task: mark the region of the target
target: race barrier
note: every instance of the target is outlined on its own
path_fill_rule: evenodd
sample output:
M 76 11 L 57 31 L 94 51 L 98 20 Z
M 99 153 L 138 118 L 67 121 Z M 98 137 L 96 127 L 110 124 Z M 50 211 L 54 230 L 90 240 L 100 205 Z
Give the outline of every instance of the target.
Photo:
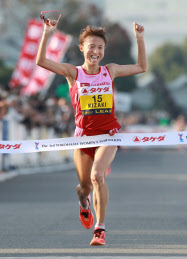
M 0 172 L 5 172 L 10 171 L 15 169 L 30 168 L 48 166 L 59 165 L 63 163 L 71 162 L 73 159 L 73 150 L 62 150 L 54 152 L 30 153 L 22 153 L 22 155 L 19 155 L 18 152 L 10 153 L 12 152 L 0 152 Z M 1 151 L 8 149 L 7 148 L 11 151 L 11 146 L 12 141 L 16 143 L 20 143 L 24 142 L 19 139 L 23 139 L 25 143 L 34 139 L 53 139 L 60 136 L 55 133 L 55 129 L 48 127 L 37 127 L 29 130 L 21 123 L 15 120 L 14 121 L 11 115 L 11 118 L 6 118 L 0 121 L 0 137 Z M 60 137 L 65 137 L 68 135 L 63 132 Z M 3 147 L 5 141 L 8 143 Z
M 28 153 L 48 151 L 66 150 L 70 150 L 74 149 L 94 147 L 101 146 L 118 146 L 133 147 L 142 146 L 146 147 L 151 146 L 163 146 L 182 145 L 187 144 L 187 131 L 182 132 L 176 132 L 142 133 L 116 133 L 115 135 L 111 136 L 108 134 L 93 136 L 72 137 L 64 138 L 36 140 L 28 140 L 4 141 L 0 141 L 0 153 L 6 154 L 9 153 Z

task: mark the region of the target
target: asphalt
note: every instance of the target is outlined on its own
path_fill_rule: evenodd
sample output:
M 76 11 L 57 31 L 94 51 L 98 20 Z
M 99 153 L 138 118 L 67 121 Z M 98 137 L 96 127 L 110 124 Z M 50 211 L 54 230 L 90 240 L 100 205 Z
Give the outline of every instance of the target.
M 182 256 L 187 257 L 187 167 L 186 150 L 175 150 L 130 149 L 125 151 L 119 151 L 112 165 L 112 173 L 106 178 L 109 189 L 109 201 L 106 218 L 106 247 L 89 247 L 93 229 L 87 230 L 82 228 L 78 215 L 78 203 L 76 194 L 77 176 L 74 169 L 68 169 L 56 170 L 51 169 L 51 173 L 46 173 L 41 169 L 39 173 L 31 174 L 24 175 L 22 174 L 0 183 L 0 257 L 21 258 L 65 258 L 118 258 L 153 258 L 162 258 L 174 256 L 178 258 Z

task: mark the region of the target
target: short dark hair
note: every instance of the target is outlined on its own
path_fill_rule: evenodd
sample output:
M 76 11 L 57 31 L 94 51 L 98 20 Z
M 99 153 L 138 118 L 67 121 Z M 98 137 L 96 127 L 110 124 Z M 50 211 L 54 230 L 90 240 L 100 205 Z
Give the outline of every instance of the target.
M 101 27 L 97 27 L 99 28 L 89 25 L 86 28 L 82 29 L 79 37 L 80 46 L 81 44 L 82 46 L 85 40 L 88 36 L 95 36 L 99 37 L 103 39 L 105 43 L 105 47 L 107 43 L 106 32 L 105 28 Z

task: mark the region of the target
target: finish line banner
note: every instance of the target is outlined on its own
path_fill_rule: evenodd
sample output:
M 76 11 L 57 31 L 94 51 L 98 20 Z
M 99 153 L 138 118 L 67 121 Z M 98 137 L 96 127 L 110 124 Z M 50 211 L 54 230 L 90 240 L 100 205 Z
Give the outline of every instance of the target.
M 0 153 L 28 153 L 48 151 L 67 150 L 83 148 L 95 147 L 100 146 L 123 146 L 127 147 L 134 146 L 159 146 L 187 144 L 187 131 L 178 133 L 178 132 L 153 133 L 116 133 L 113 137 L 108 134 L 94 136 L 90 136 L 74 137 L 53 139 L 37 140 L 15 141 L 0 141 Z

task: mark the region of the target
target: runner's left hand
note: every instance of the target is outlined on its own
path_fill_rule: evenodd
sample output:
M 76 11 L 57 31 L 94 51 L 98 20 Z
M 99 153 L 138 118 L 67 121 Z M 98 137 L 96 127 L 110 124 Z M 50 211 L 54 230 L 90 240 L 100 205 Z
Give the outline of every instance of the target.
M 140 25 L 135 22 L 133 23 L 134 27 L 134 31 L 133 29 L 136 38 L 138 39 L 139 38 L 144 38 L 144 27 Z

